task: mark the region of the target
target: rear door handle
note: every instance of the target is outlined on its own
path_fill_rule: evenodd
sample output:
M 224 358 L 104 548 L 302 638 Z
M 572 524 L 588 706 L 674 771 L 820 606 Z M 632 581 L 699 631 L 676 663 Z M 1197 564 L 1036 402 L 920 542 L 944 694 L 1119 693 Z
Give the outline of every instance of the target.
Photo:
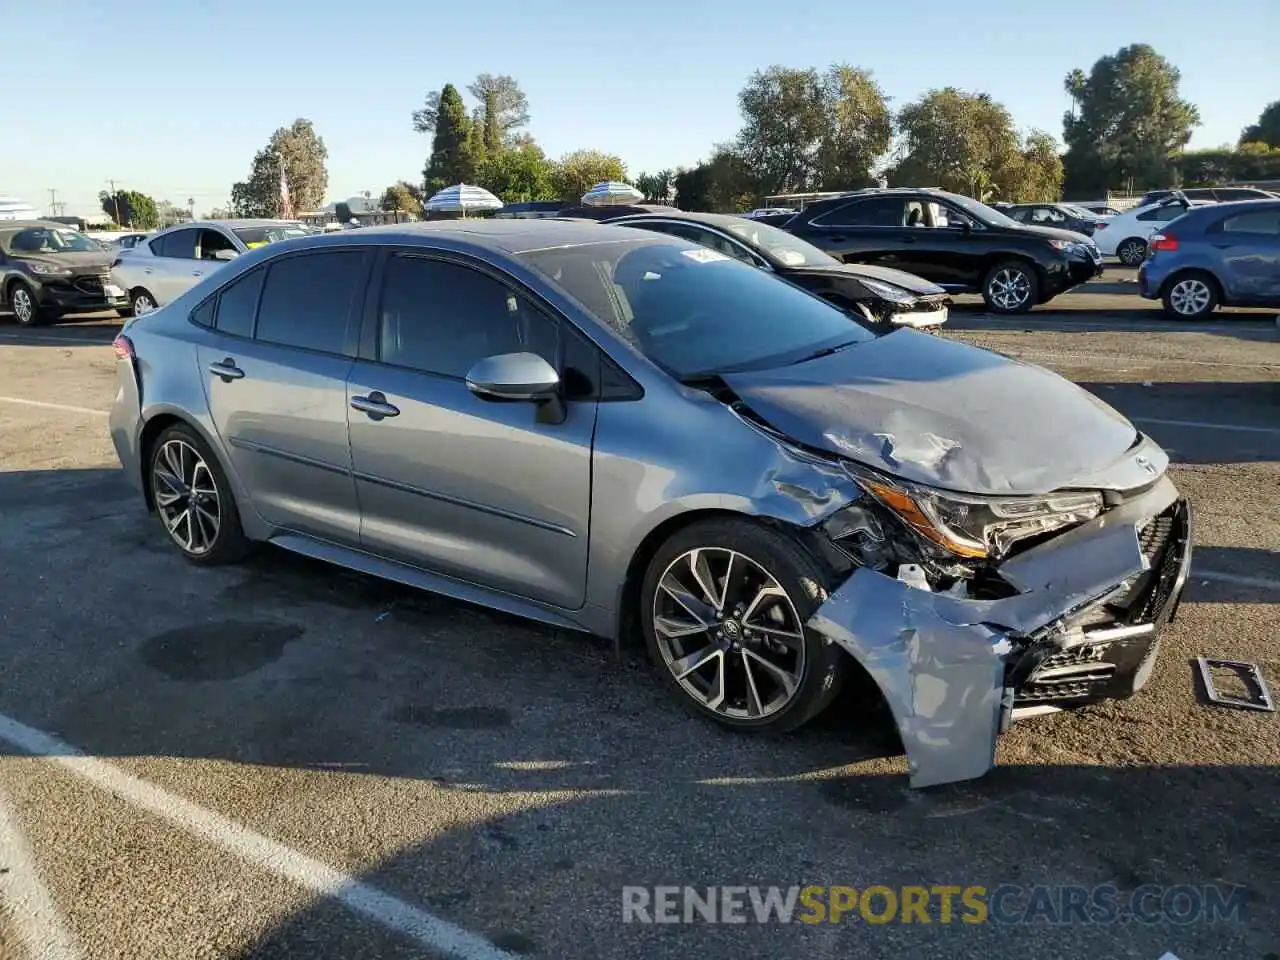
M 901 238 L 903 243 L 912 244 L 916 242 L 916 237 L 911 234 L 906 234 Z
M 237 366 L 233 358 L 228 357 L 220 361 L 209 364 L 208 371 L 212 374 L 221 378 L 225 382 L 229 382 L 243 378 L 245 375 L 244 371 Z
M 826 240 L 833 242 L 843 242 L 847 240 L 847 236 L 843 235 L 830 234 L 826 236 Z
M 202 271 L 193 271 L 192 276 L 197 277 L 199 277 L 203 275 Z
M 350 403 L 351 407 L 364 413 L 372 420 L 378 421 L 384 418 L 398 416 L 400 411 L 397 407 L 388 402 L 384 394 L 379 391 L 373 391 L 367 396 L 356 396 L 351 398 Z

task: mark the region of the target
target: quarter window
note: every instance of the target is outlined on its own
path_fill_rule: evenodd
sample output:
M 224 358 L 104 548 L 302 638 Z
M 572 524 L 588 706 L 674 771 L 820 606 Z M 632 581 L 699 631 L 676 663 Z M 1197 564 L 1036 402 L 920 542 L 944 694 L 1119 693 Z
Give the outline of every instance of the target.
M 379 360 L 436 375 L 463 378 L 475 363 L 488 356 L 519 352 L 535 353 L 558 367 L 558 329 L 556 323 L 522 296 L 494 278 L 462 264 L 442 260 L 397 256 L 388 261 L 381 299 Z
M 352 307 L 362 290 L 365 258 L 361 252 L 352 250 L 310 253 L 278 260 L 270 265 L 262 293 L 255 336 L 258 340 L 286 346 L 337 354 L 347 352 L 347 329 Z
M 243 274 L 223 289 L 218 299 L 216 318 L 216 328 L 223 333 L 248 338 L 253 337 L 255 318 L 266 269 L 258 268 Z

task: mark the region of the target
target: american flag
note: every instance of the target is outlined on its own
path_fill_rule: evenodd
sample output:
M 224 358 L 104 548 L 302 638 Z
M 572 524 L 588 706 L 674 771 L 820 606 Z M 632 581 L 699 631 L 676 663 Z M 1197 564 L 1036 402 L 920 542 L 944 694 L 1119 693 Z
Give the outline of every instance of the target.
M 279 192 L 280 208 L 279 217 L 282 219 L 292 219 L 294 216 L 283 159 L 280 163 L 280 173 Z

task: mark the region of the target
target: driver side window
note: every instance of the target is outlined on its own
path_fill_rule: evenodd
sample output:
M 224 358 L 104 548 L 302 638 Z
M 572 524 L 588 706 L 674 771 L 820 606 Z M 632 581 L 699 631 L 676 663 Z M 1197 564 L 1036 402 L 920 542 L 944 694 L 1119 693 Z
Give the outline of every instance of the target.
M 227 250 L 238 253 L 237 247 L 221 231 L 210 229 L 201 229 L 198 236 L 197 247 L 197 259 L 210 260 L 215 259 L 215 254 L 222 250 Z

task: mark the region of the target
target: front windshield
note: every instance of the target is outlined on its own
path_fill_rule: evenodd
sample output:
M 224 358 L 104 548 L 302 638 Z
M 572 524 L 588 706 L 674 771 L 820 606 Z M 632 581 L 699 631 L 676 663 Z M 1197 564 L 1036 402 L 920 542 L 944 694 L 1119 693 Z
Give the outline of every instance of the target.
M 521 254 L 523 261 L 549 279 L 677 379 L 688 380 L 750 368 L 769 368 L 797 362 L 818 352 L 873 339 L 874 335 L 840 310 L 786 282 L 714 250 L 674 238 L 658 237 L 550 248 Z
M 724 224 L 725 229 L 737 236 L 753 247 L 761 250 L 779 262 L 788 266 L 828 266 L 840 262 L 820 249 L 776 227 L 746 219 Z
M 299 225 L 289 224 L 237 228 L 233 231 L 245 244 L 249 250 L 266 244 L 310 235 L 310 231 Z
M 45 255 L 54 254 L 101 252 L 103 248 L 89 237 L 72 229 L 54 228 L 28 228 L 0 237 L 0 245 L 4 246 L 6 252 L 20 254 L 24 253 Z
M 997 210 L 989 206 L 971 198 L 959 195 L 949 195 L 948 199 L 963 211 L 979 221 L 988 225 L 1007 227 L 1019 227 L 1021 224 Z

